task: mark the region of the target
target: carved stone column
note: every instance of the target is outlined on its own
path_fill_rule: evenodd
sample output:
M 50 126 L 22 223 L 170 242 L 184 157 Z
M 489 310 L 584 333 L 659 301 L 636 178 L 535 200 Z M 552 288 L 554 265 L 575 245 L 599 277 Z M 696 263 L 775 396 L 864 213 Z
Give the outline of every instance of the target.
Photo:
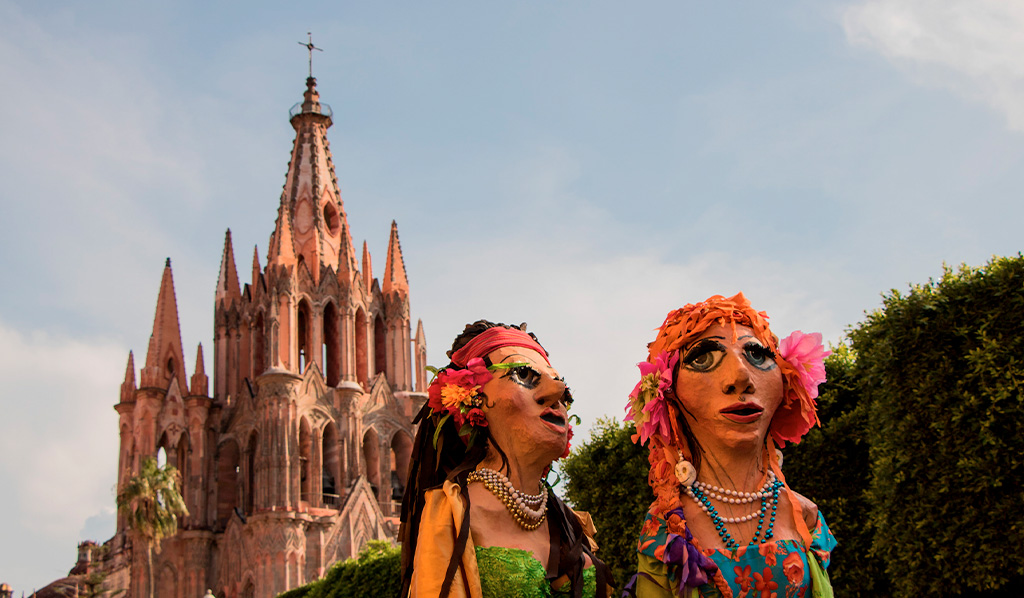
M 355 332 L 353 323 L 354 319 L 354 312 L 349 307 L 342 310 L 342 316 L 340 335 L 340 351 L 342 367 L 341 374 L 343 380 L 352 382 L 356 382 L 355 363 Z
M 312 355 L 307 355 L 307 361 L 314 361 L 318 366 L 322 374 L 326 377 L 326 365 L 323 361 L 323 317 L 321 309 L 311 308 L 310 327 L 312 329 L 307 331 L 310 341 L 309 352 Z

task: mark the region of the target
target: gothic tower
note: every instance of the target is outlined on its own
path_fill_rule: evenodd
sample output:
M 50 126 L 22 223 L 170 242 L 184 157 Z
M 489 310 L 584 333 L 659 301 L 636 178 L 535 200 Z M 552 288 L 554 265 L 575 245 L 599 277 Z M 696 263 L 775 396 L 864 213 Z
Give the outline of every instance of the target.
M 165 264 L 148 351 L 138 379 L 131 352 L 117 408 L 120 430 L 118 488 L 137 472 L 143 457 L 159 455 L 182 472 L 184 499 L 190 512 L 153 562 L 156 593 L 161 598 L 201 597 L 208 587 L 220 598 L 269 597 L 322 576 L 332 562 L 354 555 L 370 538 L 394 539 L 414 433 L 412 418 L 426 399 L 426 343 L 421 321 L 412 337 L 408 281 L 396 223 L 392 221 L 383 279 L 375 279 L 365 242 L 361 263 L 357 260 L 326 134 L 332 123 L 331 109 L 320 102 L 315 79 L 309 77 L 302 102 L 292 108 L 290 121 L 296 134 L 264 266 L 254 250 L 251 280 L 240 284 L 230 230 L 226 235 L 214 296 L 213 377 L 212 393 L 204 368 L 203 346 L 199 345 L 191 377 L 186 372 L 170 259 Z M 104 562 L 111 578 L 132 597 L 148 596 L 145 552 L 127 523 L 120 518 Z

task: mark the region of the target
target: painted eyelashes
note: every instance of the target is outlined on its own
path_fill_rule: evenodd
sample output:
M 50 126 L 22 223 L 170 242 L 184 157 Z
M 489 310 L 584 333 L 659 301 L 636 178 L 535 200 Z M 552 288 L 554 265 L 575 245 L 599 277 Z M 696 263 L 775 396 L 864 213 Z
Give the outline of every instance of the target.
M 721 337 L 709 337 L 700 340 L 696 345 L 686 352 L 681 361 L 688 370 L 699 372 L 710 372 L 717 368 L 722 361 L 726 353 L 726 347 L 717 339 Z M 743 356 L 746 361 L 756 368 L 765 371 L 770 370 L 776 366 L 774 352 L 769 348 L 762 345 L 758 341 L 750 340 L 743 345 Z
M 525 362 L 515 362 L 511 363 L 503 363 L 490 365 L 488 369 L 493 371 L 498 370 L 505 370 L 501 377 L 508 378 L 513 382 L 531 390 L 539 386 L 542 376 L 542 374 L 530 364 Z M 553 379 L 564 384 L 565 388 L 563 395 L 560 400 L 568 409 L 574 401 L 571 391 L 563 377 L 560 376 Z

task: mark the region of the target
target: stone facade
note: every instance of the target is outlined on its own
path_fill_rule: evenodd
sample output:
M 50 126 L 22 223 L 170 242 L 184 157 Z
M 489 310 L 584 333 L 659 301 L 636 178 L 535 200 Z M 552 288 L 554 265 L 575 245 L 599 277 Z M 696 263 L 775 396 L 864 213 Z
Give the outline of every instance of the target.
M 297 134 L 264 267 L 254 252 L 251 279 L 240 287 L 230 230 L 226 236 L 215 296 L 212 394 L 200 344 L 192 374 L 186 374 L 170 260 L 165 264 L 146 360 L 138 375 L 131 353 L 118 404 L 120 435 L 118 488 L 138 471 L 142 458 L 160 453 L 183 474 L 183 496 L 190 513 L 154 559 L 154 584 L 158 598 L 201 598 L 209 587 L 218 598 L 267 598 L 322 576 L 329 564 L 353 555 L 370 539 L 393 539 L 414 433 L 412 418 L 426 399 L 425 342 L 421 321 L 411 336 L 409 290 L 396 224 L 392 222 L 383 281 L 373 277 L 370 256 L 364 242 L 361 264 L 357 262 L 326 136 L 332 122 L 330 108 L 320 103 L 314 78 L 309 78 L 303 101 L 292 109 L 291 122 Z M 127 589 L 126 598 L 148 597 L 145 551 L 120 517 L 115 536 L 105 544 L 103 569 L 109 573 L 109 586 Z

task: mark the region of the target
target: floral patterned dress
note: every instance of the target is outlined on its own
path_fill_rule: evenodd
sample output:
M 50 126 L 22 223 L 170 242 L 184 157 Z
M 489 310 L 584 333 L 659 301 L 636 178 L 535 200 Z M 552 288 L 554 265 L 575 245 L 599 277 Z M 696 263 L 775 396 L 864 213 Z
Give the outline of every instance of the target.
M 837 542 L 819 512 L 815 527 L 811 531 L 811 545 L 808 551 L 800 540 L 774 540 L 755 546 L 744 546 L 735 551 L 708 549 L 703 552 L 719 567 L 735 598 L 808 598 L 832 595 L 827 575 L 824 571 L 828 566 L 831 553 Z M 665 565 L 665 549 L 672 541 L 664 519 L 648 513 L 641 531 L 641 536 L 638 544 L 639 564 L 636 596 L 645 596 L 654 594 L 677 595 L 668 588 L 678 588 L 679 581 L 672 567 Z M 721 593 L 712 583 L 706 583 L 696 588 L 697 595 L 706 598 L 720 597 Z

